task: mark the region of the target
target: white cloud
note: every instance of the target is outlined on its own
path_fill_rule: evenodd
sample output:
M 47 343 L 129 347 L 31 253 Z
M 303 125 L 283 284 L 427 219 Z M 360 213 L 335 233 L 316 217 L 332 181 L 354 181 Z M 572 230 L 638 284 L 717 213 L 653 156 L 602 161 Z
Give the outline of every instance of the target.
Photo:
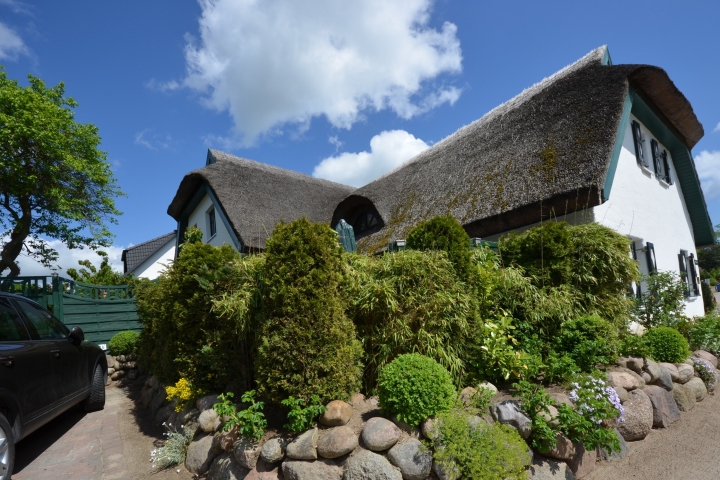
M 135 134 L 134 144 L 143 146 L 151 150 L 157 150 L 160 148 L 167 149 L 170 147 L 170 143 L 172 139 L 171 135 L 162 136 L 157 134 L 153 134 L 149 128 Z
M 15 0 L 0 0 L 0 6 L 5 6 L 11 9 L 15 13 L 19 14 L 32 15 L 32 7 L 25 3 Z
M 702 188 L 705 195 L 708 198 L 720 197 L 720 151 L 710 151 L 704 150 L 694 157 L 697 172 L 702 184 Z
M 330 180 L 340 183 L 357 187 L 364 185 L 397 167 L 428 148 L 430 146 L 422 140 L 403 130 L 394 130 L 392 131 L 384 131 L 372 138 L 370 142 L 370 152 L 346 153 L 324 159 L 314 168 L 312 176 Z
M 716 132 L 720 132 L 720 121 L 716 127 L 715 127 L 713 131 Z
M 14 30 L 4 23 L 0 21 L 0 60 L 16 60 L 21 55 L 30 55 L 30 51 L 21 38 Z
M 63 243 L 58 240 L 48 240 L 47 244 L 59 253 L 59 257 L 58 264 L 59 268 L 58 273 L 62 276 L 67 276 L 65 271 L 69 268 L 83 268 L 78 265 L 78 261 L 87 259 L 98 268 L 102 259 L 95 251 L 88 249 L 69 249 Z M 17 261 L 21 269 L 21 275 L 25 276 L 44 275 L 50 275 L 52 272 L 48 269 L 29 257 L 24 252 L 18 257 Z M 113 246 L 99 249 L 108 253 L 109 264 L 117 271 L 123 272 L 123 264 L 121 260 L 122 250 L 128 247 L 116 246 Z M 8 271 L 3 272 L 6 275 Z
M 462 54 L 455 24 L 446 22 L 438 29 L 429 26 L 433 0 L 357 0 L 349 3 L 332 0 L 259 1 L 253 0 L 201 0 L 200 40 L 188 36 L 186 49 L 187 75 L 181 84 L 202 93 L 205 106 L 232 114 L 240 143 L 250 144 L 263 134 L 277 134 L 284 127 L 307 129 L 313 117 L 324 116 L 335 127 L 349 129 L 353 123 L 363 118 L 362 112 L 390 109 L 405 120 L 445 103 L 454 104 L 461 92 L 457 87 L 435 84 L 439 75 L 461 73 Z M 166 90 L 177 89 L 177 82 L 158 83 L 151 80 L 150 87 Z
M 329 143 L 335 146 L 336 151 L 340 148 L 341 148 L 344 143 L 345 142 L 340 141 L 338 137 L 339 136 L 331 136 L 327 139 Z

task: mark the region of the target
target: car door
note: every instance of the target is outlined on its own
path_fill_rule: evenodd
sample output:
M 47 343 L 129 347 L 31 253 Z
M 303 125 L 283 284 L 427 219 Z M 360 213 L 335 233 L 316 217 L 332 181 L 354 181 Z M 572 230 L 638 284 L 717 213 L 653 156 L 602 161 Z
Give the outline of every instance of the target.
M 23 300 L 14 300 L 17 306 L 26 319 L 39 340 L 50 346 L 51 369 L 53 378 L 60 400 L 66 400 L 78 394 L 88 386 L 88 377 L 85 353 L 81 345 L 73 345 L 67 337 L 69 332 L 66 326 L 46 310 L 36 304 Z
M 51 347 L 44 343 L 32 339 L 19 314 L 7 298 L 0 297 L 0 388 L 10 393 L 18 402 L 24 418 L 28 421 L 39 415 L 58 399 L 52 381 Z

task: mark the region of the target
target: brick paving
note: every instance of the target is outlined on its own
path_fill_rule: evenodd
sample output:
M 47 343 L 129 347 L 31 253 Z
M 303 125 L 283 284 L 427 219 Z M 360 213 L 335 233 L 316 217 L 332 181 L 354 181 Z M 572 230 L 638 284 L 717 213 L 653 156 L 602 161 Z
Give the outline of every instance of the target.
M 126 466 L 118 419 L 118 410 L 122 403 L 124 395 L 119 388 L 107 388 L 106 393 L 106 404 L 104 410 L 87 414 L 74 410 L 67 412 L 32 434 L 16 445 L 16 458 L 15 471 L 12 477 L 15 480 L 64 479 L 91 480 L 110 480 L 130 478 Z

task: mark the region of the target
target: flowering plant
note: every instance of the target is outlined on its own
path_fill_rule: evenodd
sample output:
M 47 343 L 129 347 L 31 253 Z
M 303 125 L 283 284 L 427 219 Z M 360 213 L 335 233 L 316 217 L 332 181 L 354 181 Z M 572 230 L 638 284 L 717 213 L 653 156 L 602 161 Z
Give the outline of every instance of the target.
M 180 412 L 184 410 L 187 405 L 195 398 L 202 396 L 202 391 L 194 389 L 187 379 L 181 378 L 175 385 L 166 387 L 167 400 L 170 401 L 176 400 L 177 402 L 175 409 L 176 412 Z
M 707 361 L 696 357 L 692 357 L 694 364 L 694 368 L 698 373 L 705 384 L 708 390 L 711 390 L 714 385 L 715 381 L 715 373 L 713 368 L 711 364 Z
M 181 426 L 179 430 L 174 427 L 170 424 L 162 423 L 168 431 L 163 434 L 167 437 L 164 445 L 151 451 L 151 460 L 153 468 L 165 469 L 174 465 L 178 465 L 184 462 L 188 447 L 195 435 L 197 428 L 188 428 Z

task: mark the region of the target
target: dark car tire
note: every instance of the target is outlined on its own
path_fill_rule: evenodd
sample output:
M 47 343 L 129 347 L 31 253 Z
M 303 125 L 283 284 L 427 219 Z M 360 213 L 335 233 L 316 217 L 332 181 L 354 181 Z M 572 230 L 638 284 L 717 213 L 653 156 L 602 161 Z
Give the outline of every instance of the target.
M 104 375 L 101 367 L 99 364 L 95 369 L 91 383 L 90 394 L 81 404 L 82 411 L 91 412 L 101 410 L 104 408 L 105 402 L 105 386 Z
M 14 465 L 15 455 L 15 442 L 12 428 L 4 415 L 0 413 L 0 480 L 6 480 L 10 479 Z

